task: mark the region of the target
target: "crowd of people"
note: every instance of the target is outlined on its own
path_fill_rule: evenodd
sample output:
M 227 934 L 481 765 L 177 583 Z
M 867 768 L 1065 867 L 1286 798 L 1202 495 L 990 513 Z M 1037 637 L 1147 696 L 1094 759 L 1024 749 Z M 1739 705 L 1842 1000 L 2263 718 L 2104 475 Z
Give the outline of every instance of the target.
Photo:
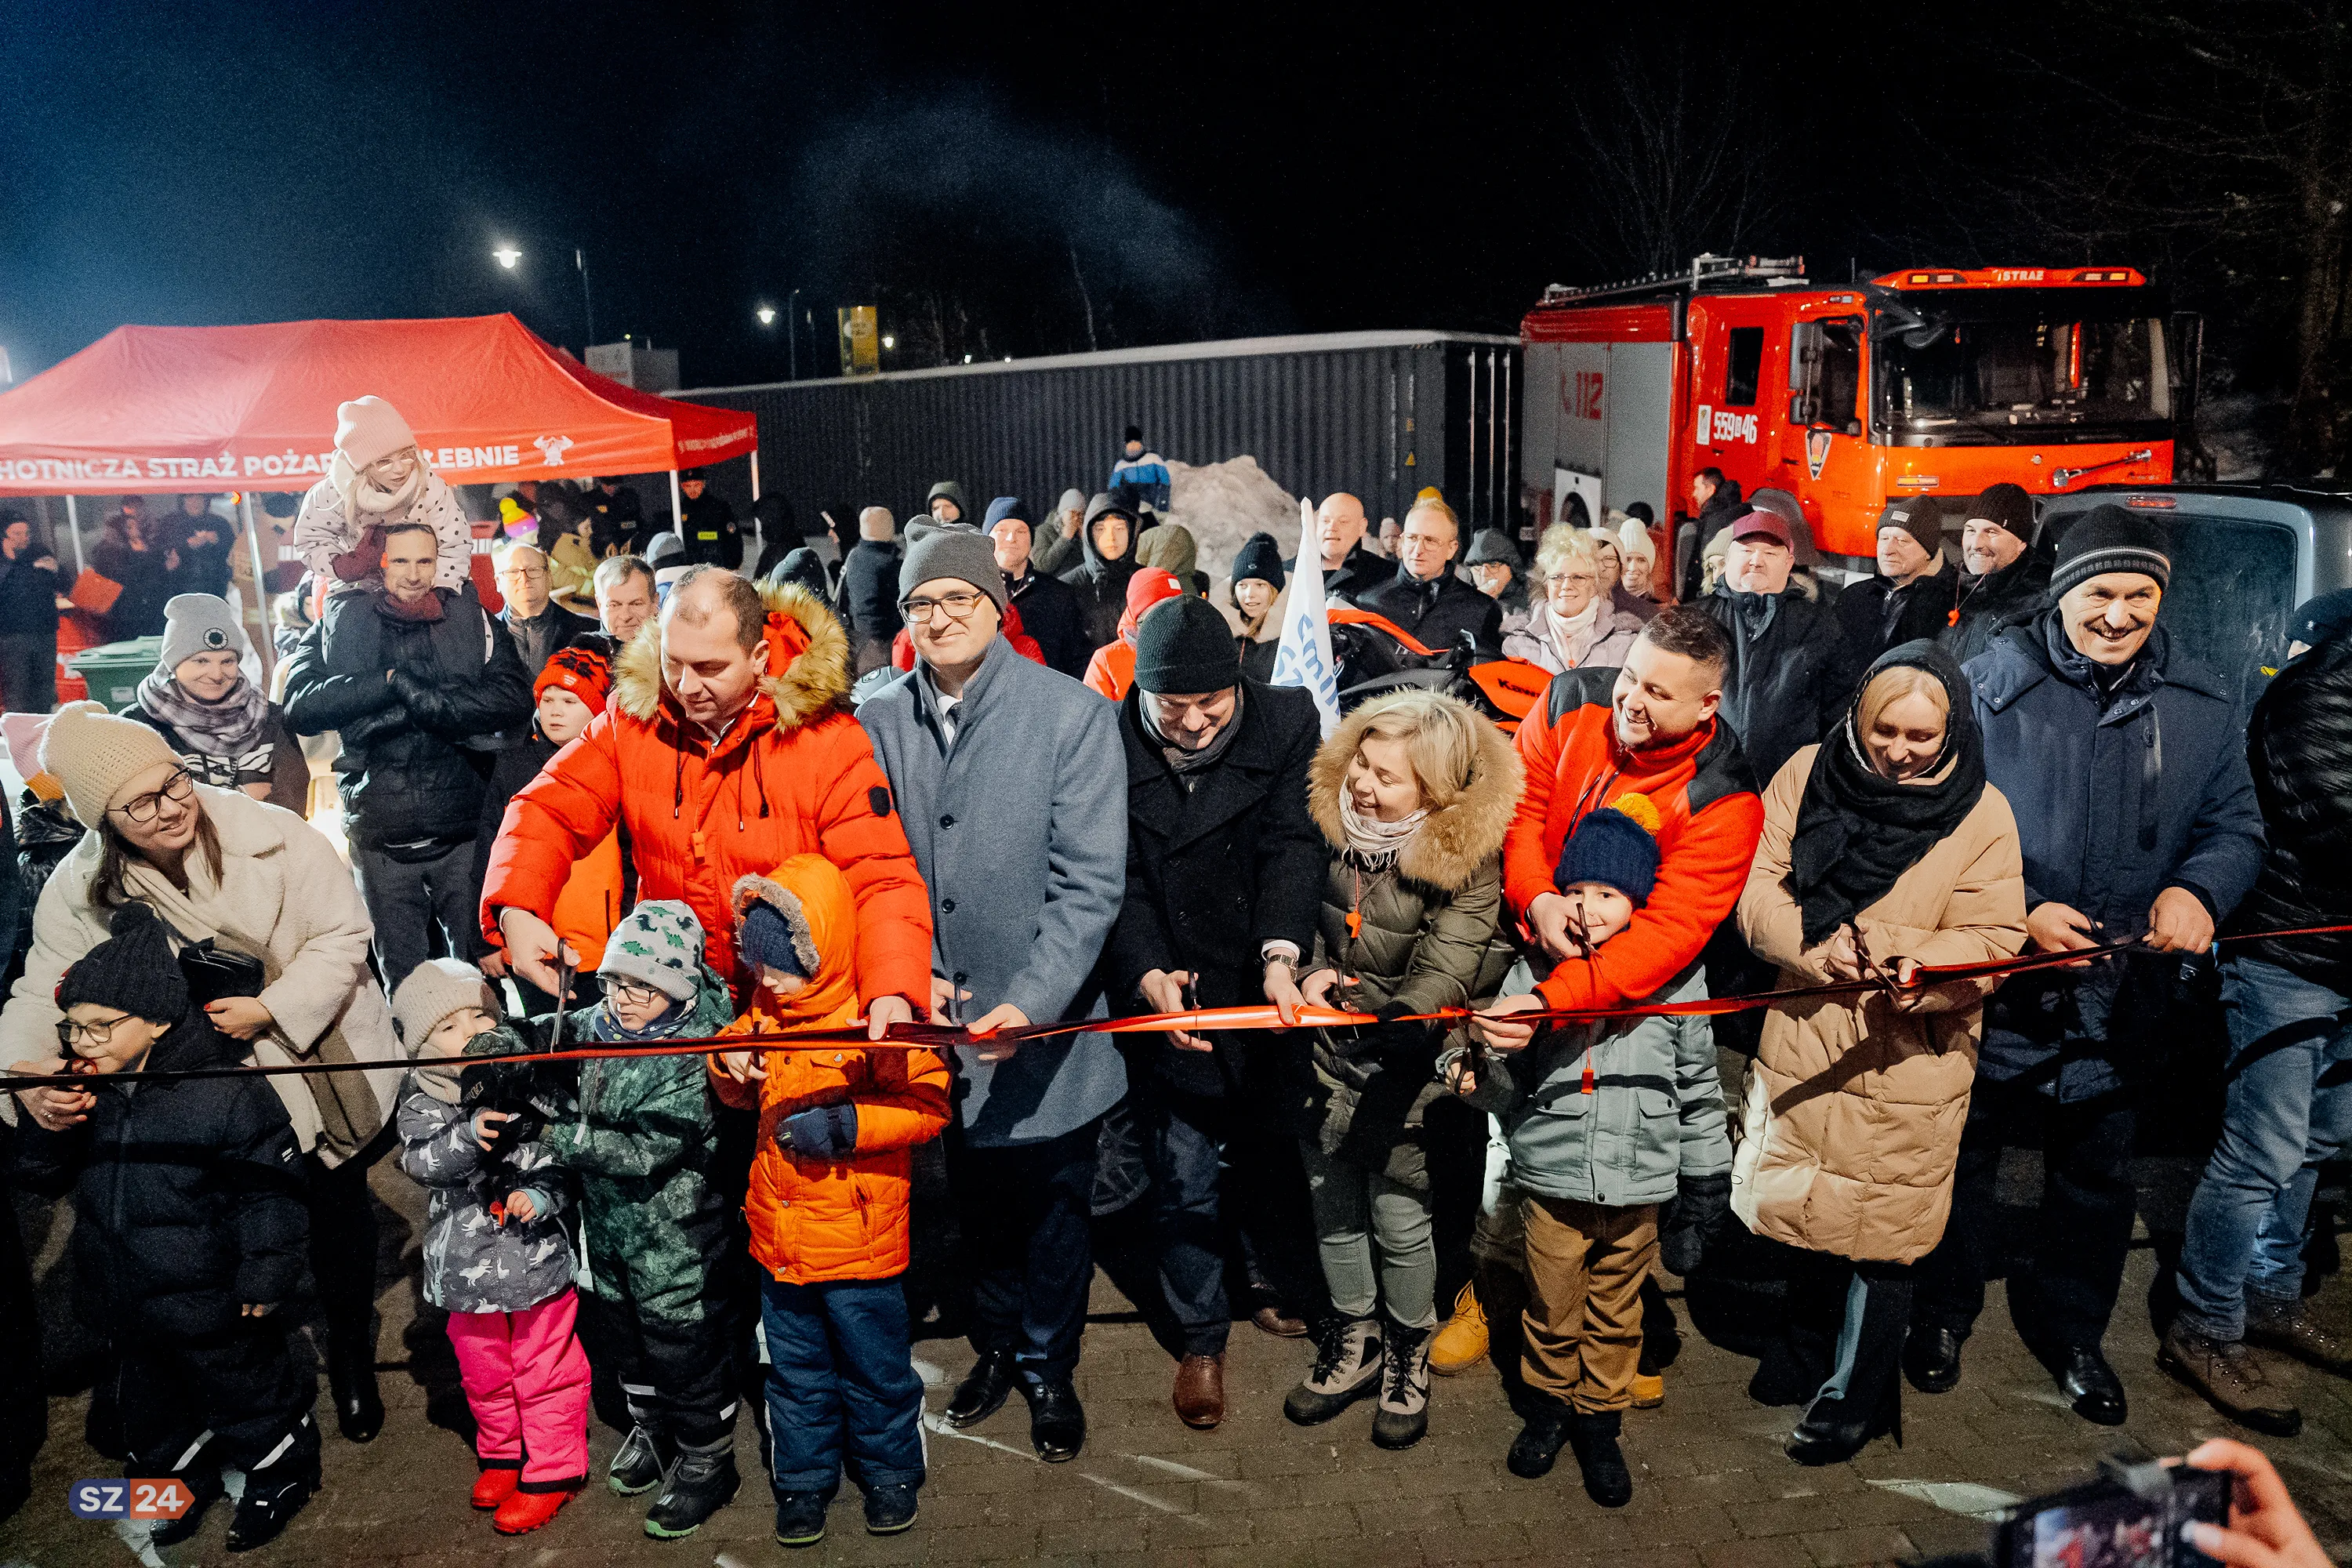
M 1681 1329 L 1659 1279 L 1760 1267 L 1786 1287 L 1748 1396 L 1792 1410 L 1791 1461 L 1838 1463 L 1901 1425 L 1902 1390 L 1949 1391 L 2002 1258 L 1994 1179 L 2003 1147 L 2039 1145 L 2049 1174 L 2007 1298 L 2014 1326 L 2084 1420 L 2121 1425 L 2126 1396 L 2103 1350 L 2136 1215 L 2129 1162 L 2218 935 L 2346 921 L 2351 816 L 2329 760 L 2352 721 L 2352 605 L 2316 600 L 2250 717 L 2158 620 L 2173 563 L 2160 521 L 2102 506 L 2050 538 L 2013 486 L 1968 502 L 1957 562 L 1932 498 L 1887 508 L 1876 576 L 1838 589 L 1800 562 L 1790 518 L 1692 495 L 1721 563 L 1701 591 L 1644 516 L 1547 530 L 1532 555 L 1420 497 L 1383 553 L 1357 497 L 1325 498 L 1295 561 L 1262 534 L 1235 554 L 1221 605 L 1137 429 L 1102 493 L 979 508 L 945 480 L 902 537 L 887 510 L 823 509 L 832 538 L 775 551 L 793 519 L 771 507 L 749 542 L 707 490 L 656 536 L 625 486 L 533 487 L 505 508 L 494 616 L 469 586 L 470 530 L 389 406 L 359 399 L 294 531 L 311 578 L 274 697 L 216 592 L 164 600 L 162 658 L 126 714 L 75 703 L 23 734 L 26 903 L 0 1060 L 76 1081 L 0 1096 L 18 1186 L 74 1200 L 75 1309 L 95 1382 L 85 1436 L 136 1476 L 181 1478 L 199 1504 L 154 1536 L 185 1540 L 238 1469 L 232 1550 L 273 1539 L 320 1484 L 316 1381 L 288 1336 L 305 1276 L 324 1320 L 331 1414 L 350 1442 L 378 1434 L 371 1165 L 389 1154 L 427 1194 L 422 1295 L 446 1319 L 473 1420 L 474 1504 L 508 1534 L 538 1529 L 592 1481 L 591 1416 L 622 1434 L 602 1474 L 660 1539 L 688 1535 L 736 1496 L 735 1426 L 751 1405 L 785 1546 L 815 1542 L 846 1478 L 877 1534 L 910 1528 L 927 1471 L 908 1278 L 919 1164 L 942 1156 L 972 1353 L 938 1418 L 981 1428 L 1018 1394 L 1040 1459 L 1070 1460 L 1088 1437 L 1076 1380 L 1101 1217 L 1134 1215 L 1149 1262 L 1138 1304 L 1170 1345 L 1172 1418 L 1218 1426 L 1233 1324 L 1302 1342 L 1287 1418 L 1323 1426 L 1368 1404 L 1371 1443 L 1419 1442 L 1441 1373 L 1491 1360 L 1522 1428 L 1497 1463 L 1536 1479 L 1570 1450 L 1594 1503 L 1627 1503 L 1626 1414 L 1662 1403 Z M 2303 1252 L 2317 1165 L 2343 1152 L 2347 936 L 2222 948 L 2228 1100 L 2160 1323 L 2164 1366 L 2256 1431 L 2295 1429 L 2263 1353 L 2352 1371 L 2352 1348 L 2305 1305 Z M 1326 728 L 1310 694 L 1265 680 L 1280 600 L 1299 570 L 1423 643 L 1519 657 L 1549 679 L 1515 730 L 1438 690 L 1385 692 Z M 333 732 L 350 865 L 305 817 L 301 738 Z M 47 1412 L 24 1358 L 0 1386 L 14 1501 Z M 538 1060 L 554 1046 L 715 1041 L 710 1051 Z M 249 1062 L 348 1068 L 299 1075 L 107 1080 Z M 1279 1027 L 1211 1027 L 1184 1015 L 1255 1005 Z M 1139 1012 L 1178 1016 L 1159 1034 L 1086 1028 Z M 1686 1004 L 1754 994 L 1759 1005 L 1716 1020 Z M 12 1226 L 8 1310 L 30 1310 Z M 2030 952 L 2084 957 L 2005 974 Z

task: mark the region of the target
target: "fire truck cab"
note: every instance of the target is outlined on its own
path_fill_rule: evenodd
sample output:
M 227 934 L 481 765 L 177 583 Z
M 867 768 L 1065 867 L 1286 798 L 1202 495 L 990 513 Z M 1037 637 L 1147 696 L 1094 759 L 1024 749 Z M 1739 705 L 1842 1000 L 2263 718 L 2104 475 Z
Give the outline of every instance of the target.
M 1960 501 L 2003 479 L 2046 496 L 2087 484 L 2164 484 L 2173 477 L 2176 430 L 2185 428 L 2195 383 L 2199 319 L 2168 316 L 2161 295 L 2131 268 L 1906 268 L 1866 282 L 1824 288 L 1807 281 L 1802 259 L 1700 257 L 1686 274 L 1580 290 L 1555 285 L 1524 319 L 1523 485 L 1539 524 L 1647 502 L 1662 523 L 1693 512 L 1692 477 L 1715 467 L 1749 496 L 1777 489 L 1794 498 L 1824 568 L 1872 572 L 1877 515 L 1891 499 L 1925 492 Z

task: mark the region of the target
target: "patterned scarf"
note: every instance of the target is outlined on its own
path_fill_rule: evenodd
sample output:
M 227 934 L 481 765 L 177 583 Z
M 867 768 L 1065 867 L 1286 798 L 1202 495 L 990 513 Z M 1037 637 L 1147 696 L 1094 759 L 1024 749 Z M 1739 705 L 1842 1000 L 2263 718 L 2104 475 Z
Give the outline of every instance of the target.
M 217 702 L 201 702 L 177 683 L 171 671 L 159 666 L 142 679 L 138 689 L 139 706 L 179 731 L 186 743 L 206 756 L 235 759 L 253 749 L 268 715 L 268 695 L 240 671 L 235 685 Z
M 1395 859 L 1430 815 L 1425 807 L 1392 823 L 1360 815 L 1344 786 L 1339 794 L 1339 807 L 1343 828 L 1352 852 L 1369 867 L 1379 868 Z

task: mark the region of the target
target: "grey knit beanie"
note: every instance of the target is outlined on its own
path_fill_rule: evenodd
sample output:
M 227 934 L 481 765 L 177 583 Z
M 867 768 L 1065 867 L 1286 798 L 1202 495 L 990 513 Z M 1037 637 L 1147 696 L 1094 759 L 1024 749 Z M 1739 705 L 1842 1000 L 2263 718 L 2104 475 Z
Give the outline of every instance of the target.
M 250 650 L 250 644 L 231 606 L 217 595 L 193 593 L 174 595 L 164 605 L 165 625 L 157 669 L 167 679 L 181 662 L 203 653 L 228 650 L 243 658 Z
M 961 524 L 941 525 L 919 520 L 908 524 L 904 559 L 898 573 L 902 593 L 909 593 L 925 582 L 944 578 L 964 582 L 989 596 L 1001 616 L 1008 602 L 1003 573 L 996 563 L 993 542 L 984 534 Z
M 392 1008 L 399 1037 L 412 1058 L 421 1056 L 426 1037 L 445 1019 L 465 1008 L 479 1008 L 495 1020 L 502 1016 L 503 1009 L 485 975 L 474 966 L 451 957 L 438 957 L 422 962 L 397 987 L 392 998 Z

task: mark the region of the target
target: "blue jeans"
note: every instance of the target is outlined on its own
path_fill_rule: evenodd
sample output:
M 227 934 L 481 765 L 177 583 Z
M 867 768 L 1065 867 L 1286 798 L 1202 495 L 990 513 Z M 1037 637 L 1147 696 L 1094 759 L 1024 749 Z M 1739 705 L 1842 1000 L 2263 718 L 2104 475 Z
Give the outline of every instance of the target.
M 794 1285 L 770 1278 L 761 1279 L 763 1336 L 771 1363 L 766 1388 L 772 1452 L 772 1479 L 775 1491 L 835 1493 L 840 1482 L 845 1436 L 852 1476 L 863 1487 L 922 1483 L 926 1474 L 922 1431 L 923 1384 L 911 1366 L 908 1320 L 900 1279 Z
M 2184 1326 L 2225 1342 L 2243 1338 L 2247 1293 L 2290 1300 L 2300 1297 L 2304 1271 L 2301 1252 L 2317 1163 L 2336 1157 L 2352 1140 L 2352 1000 L 2278 966 L 2246 957 L 2223 965 L 2223 996 L 2231 1051 L 2222 1131 L 2188 1211 L 2179 1278 Z

